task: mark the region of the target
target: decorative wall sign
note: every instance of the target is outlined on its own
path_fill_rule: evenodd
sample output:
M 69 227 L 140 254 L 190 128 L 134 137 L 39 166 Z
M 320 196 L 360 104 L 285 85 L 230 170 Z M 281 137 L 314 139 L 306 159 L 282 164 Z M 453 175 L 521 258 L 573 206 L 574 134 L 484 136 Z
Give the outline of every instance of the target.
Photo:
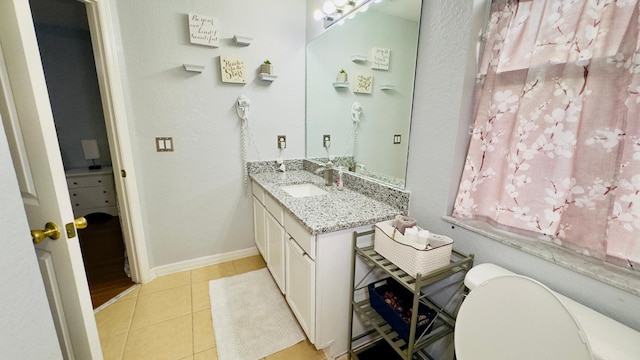
M 353 91 L 357 93 L 372 93 L 373 83 L 373 75 L 371 74 L 356 73 L 355 76 L 354 87 Z
M 373 69 L 388 70 L 390 62 L 390 49 L 374 47 L 372 50 L 372 54 L 371 61 L 372 65 L 371 68 Z
M 246 83 L 246 68 L 244 59 L 239 57 L 231 56 L 220 56 L 221 78 L 222 82 L 231 83 Z
M 219 30 L 220 28 L 218 20 L 212 17 L 189 13 L 189 24 L 190 42 L 194 44 L 207 45 L 205 46 L 218 47 L 219 45 Z

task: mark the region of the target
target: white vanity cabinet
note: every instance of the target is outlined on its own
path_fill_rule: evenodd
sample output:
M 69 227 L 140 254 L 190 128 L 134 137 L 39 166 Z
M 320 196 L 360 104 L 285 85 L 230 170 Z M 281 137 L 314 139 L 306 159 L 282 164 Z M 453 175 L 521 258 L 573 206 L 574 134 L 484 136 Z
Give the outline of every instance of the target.
M 347 351 L 349 336 L 348 332 L 351 315 L 349 300 L 351 291 L 350 286 L 351 263 L 353 231 L 362 232 L 373 230 L 373 224 L 315 235 L 311 234 L 298 218 L 254 181 L 253 190 L 255 241 L 274 279 L 285 295 L 286 300 L 306 335 L 316 348 L 324 350 L 330 359 Z
M 254 234 L 255 241 L 257 249 L 265 260 L 268 258 L 266 243 L 266 235 L 265 222 L 266 210 L 264 206 L 264 200 L 265 196 L 264 189 L 255 183 L 252 183 L 253 203 Z
M 267 265 L 275 281 L 279 287 L 282 293 L 285 293 L 285 248 L 286 236 L 285 229 L 282 224 L 283 210 L 281 206 L 274 199 L 267 195 L 266 200 L 267 210 L 265 218 L 266 240 L 268 258 Z
M 281 205 L 254 182 L 253 184 L 254 204 L 254 233 L 256 246 L 261 253 L 275 281 L 283 294 L 285 291 L 285 249 L 286 233 L 283 226 L 284 212 Z
M 351 271 L 351 245 L 354 230 L 360 232 L 374 229 L 371 225 L 312 236 L 290 213 L 285 212 L 285 229 L 290 236 L 287 247 L 286 270 L 286 299 L 298 321 L 310 340 L 317 349 L 324 349 L 331 357 L 345 352 L 348 348 L 348 328 L 350 317 L 349 296 L 350 286 L 349 275 Z

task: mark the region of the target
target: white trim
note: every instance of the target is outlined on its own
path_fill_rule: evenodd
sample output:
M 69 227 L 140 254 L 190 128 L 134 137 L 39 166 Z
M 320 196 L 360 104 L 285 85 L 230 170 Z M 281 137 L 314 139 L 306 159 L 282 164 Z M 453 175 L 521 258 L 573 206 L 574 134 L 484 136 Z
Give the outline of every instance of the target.
M 142 283 L 150 281 L 148 256 L 137 186 L 136 176 L 130 139 L 122 83 L 116 55 L 114 30 L 108 2 L 104 0 L 78 0 L 85 3 L 90 30 L 98 79 L 102 101 L 114 172 L 123 235 L 131 268 L 131 274 L 133 282 Z M 122 170 L 126 170 L 126 177 L 119 176 Z
M 151 269 L 150 272 L 152 279 L 156 277 L 206 266 L 222 263 L 260 254 L 255 246 L 248 248 L 234 251 L 226 253 L 208 256 L 160 266 Z

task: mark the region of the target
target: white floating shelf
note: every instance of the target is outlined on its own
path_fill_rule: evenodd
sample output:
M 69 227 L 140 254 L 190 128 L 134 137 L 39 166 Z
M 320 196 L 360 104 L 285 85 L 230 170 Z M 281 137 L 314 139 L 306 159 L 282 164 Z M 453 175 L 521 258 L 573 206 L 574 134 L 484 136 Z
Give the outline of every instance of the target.
M 204 70 L 204 66 L 203 65 L 187 64 L 183 64 L 185 70 L 189 72 L 195 72 L 200 73 Z
M 387 84 L 381 84 L 383 85 L 379 85 L 379 89 L 382 90 L 395 90 L 395 85 Z
M 367 57 L 364 55 L 352 55 L 351 57 L 351 61 L 355 63 L 364 63 L 368 61 Z
M 333 87 L 336 88 L 347 88 L 349 86 L 349 82 L 333 82 Z
M 244 36 L 238 35 L 234 35 L 233 39 L 236 45 L 243 46 L 247 46 L 251 44 L 253 40 L 251 37 Z
M 260 80 L 267 81 L 273 81 L 277 79 L 277 75 L 262 73 L 260 73 L 259 76 Z

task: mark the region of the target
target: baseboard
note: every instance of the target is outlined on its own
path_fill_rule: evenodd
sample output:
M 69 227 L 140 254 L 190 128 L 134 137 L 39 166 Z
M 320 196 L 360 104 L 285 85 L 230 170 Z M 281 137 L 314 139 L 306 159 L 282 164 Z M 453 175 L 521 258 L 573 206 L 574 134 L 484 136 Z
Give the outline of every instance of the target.
M 193 269 L 205 266 L 213 265 L 260 254 L 255 246 L 248 248 L 234 251 L 226 253 L 213 255 L 184 261 L 160 266 L 150 269 L 150 281 L 156 278 L 156 277 Z

